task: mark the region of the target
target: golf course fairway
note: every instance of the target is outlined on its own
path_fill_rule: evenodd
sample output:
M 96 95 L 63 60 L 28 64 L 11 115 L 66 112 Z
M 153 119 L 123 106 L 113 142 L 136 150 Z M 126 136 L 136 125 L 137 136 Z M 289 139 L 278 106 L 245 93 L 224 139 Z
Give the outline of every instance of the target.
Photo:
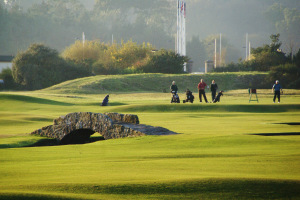
M 144 92 L 110 93 L 110 106 L 104 107 L 99 106 L 106 94 L 71 93 L 61 92 L 57 90 L 44 90 L 29 92 L 0 92 L 0 199 L 163 199 L 300 199 L 300 90 L 285 90 L 280 103 L 273 104 L 271 90 L 258 90 L 259 102 L 249 102 L 248 90 L 231 90 L 225 91 L 220 103 L 200 103 L 195 90 L 195 103 L 170 104 L 171 94 L 159 92 L 148 93 Z M 100 134 L 95 132 L 93 142 L 73 145 L 50 145 L 50 142 L 37 145 L 50 139 L 28 134 L 37 129 L 52 124 L 53 119 L 73 112 L 93 112 L 97 113 L 114 112 L 138 115 L 141 124 L 164 127 L 179 134 L 163 136 L 147 136 L 106 140 L 98 140 Z M 184 93 L 179 93 L 180 99 L 184 100 Z M 209 100 L 211 94 L 207 93 Z

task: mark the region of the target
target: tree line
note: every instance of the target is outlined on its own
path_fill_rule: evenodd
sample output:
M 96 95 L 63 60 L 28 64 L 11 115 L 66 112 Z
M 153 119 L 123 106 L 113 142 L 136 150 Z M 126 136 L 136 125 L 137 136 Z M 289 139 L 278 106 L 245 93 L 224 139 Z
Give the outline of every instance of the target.
M 158 48 L 164 48 L 169 49 L 174 47 L 174 41 L 173 36 L 167 34 L 171 25 L 173 30 L 177 21 L 170 23 L 172 16 L 172 7 L 169 1 L 151 0 L 142 1 L 132 0 L 129 2 L 121 0 L 96 0 L 92 10 L 87 10 L 79 0 L 46 0 L 33 3 L 26 10 L 22 7 L 27 1 L 23 1 L 7 0 L 7 5 L 0 0 L 0 37 L 1 45 L 0 54 L 10 54 L 15 55 L 19 51 L 24 51 L 31 43 L 43 43 L 50 47 L 61 51 L 71 44 L 75 41 L 81 38 L 81 34 L 83 31 L 89 40 L 101 39 L 101 41 L 110 42 L 113 34 L 117 40 L 129 40 L 133 37 L 135 42 L 142 43 L 145 41 L 152 43 Z
M 24 51 L 33 43 L 42 43 L 61 52 L 81 37 L 83 31 L 89 40 L 99 39 L 107 43 L 112 40 L 112 36 L 120 43 L 121 39 L 127 41 L 131 39 L 139 44 L 149 42 L 158 49 L 174 49 L 175 45 L 176 21 L 176 0 L 132 0 L 128 1 L 120 0 L 42 0 L 28 0 L 24 1 L 14 0 L 4 0 L 0 0 L 0 55 L 15 55 L 20 51 Z M 266 36 L 272 33 L 280 33 L 283 43 L 282 47 L 287 53 L 294 52 L 300 47 L 300 16 L 298 0 L 263 0 L 242 1 L 238 0 L 195 0 L 187 2 L 187 54 L 193 62 L 193 71 L 204 71 L 204 61 L 213 60 L 214 52 L 212 44 L 218 33 L 222 32 L 222 58 L 217 58 L 224 64 L 237 61 L 243 55 L 244 35 L 249 31 L 249 38 L 253 47 L 261 46 L 265 42 Z M 88 2 L 92 3 L 88 10 L 84 5 Z
M 4 69 L 0 74 L 0 78 L 4 80 L 5 84 L 5 89 L 23 89 L 32 90 L 41 89 L 67 80 L 94 75 L 122 74 L 141 73 L 183 73 L 183 64 L 189 61 L 188 57 L 178 55 L 173 51 L 163 49 L 157 50 L 149 43 L 140 45 L 130 40 L 125 42 L 110 44 L 97 41 L 91 41 L 87 40 L 83 42 L 78 40 L 73 44 L 65 49 L 61 54 L 56 50 L 41 44 L 32 44 L 26 51 L 18 53 L 14 59 L 12 69 Z M 236 63 L 231 63 L 214 69 L 215 72 L 259 71 L 264 71 L 269 72 L 268 81 L 273 81 L 279 79 L 286 88 L 299 88 L 300 82 L 300 48 L 297 54 L 293 55 L 286 55 L 281 49 L 282 42 L 279 40 L 280 34 L 274 34 L 270 36 L 271 43 L 255 48 L 251 48 L 251 57 L 247 60 Z
M 227 72 L 250 71 L 262 71 L 269 72 L 268 77 L 269 81 L 280 80 L 283 85 L 287 88 L 291 88 L 300 89 L 300 48 L 295 55 L 289 54 L 284 53 L 282 49 L 281 50 L 282 43 L 279 38 L 281 34 L 272 34 L 270 37 L 271 42 L 260 47 L 255 48 L 251 48 L 251 55 L 249 59 L 244 61 L 240 60 L 240 62 L 236 63 L 230 63 L 218 68 L 214 69 L 215 72 Z

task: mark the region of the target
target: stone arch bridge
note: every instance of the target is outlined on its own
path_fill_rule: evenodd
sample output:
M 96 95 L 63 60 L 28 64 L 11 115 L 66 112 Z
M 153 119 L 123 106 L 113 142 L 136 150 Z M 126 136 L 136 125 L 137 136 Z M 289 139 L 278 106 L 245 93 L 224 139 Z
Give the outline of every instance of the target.
M 53 120 L 53 125 L 46 126 L 31 133 L 33 135 L 39 135 L 47 137 L 56 139 L 60 144 L 66 144 L 83 143 L 89 139 L 91 135 L 97 132 L 101 134 L 105 139 L 121 138 L 126 137 L 133 137 L 147 135 L 165 135 L 176 134 L 176 133 L 164 128 L 160 127 L 156 127 L 140 124 L 139 123 L 139 119 L 137 115 L 128 114 L 110 113 L 105 113 L 79 112 L 74 113 L 70 113 L 66 115 Z

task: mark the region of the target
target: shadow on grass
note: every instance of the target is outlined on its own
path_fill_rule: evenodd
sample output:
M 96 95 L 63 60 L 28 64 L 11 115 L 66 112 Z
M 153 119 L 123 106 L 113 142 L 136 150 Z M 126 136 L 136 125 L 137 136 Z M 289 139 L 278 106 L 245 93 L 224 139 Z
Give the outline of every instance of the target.
M 124 103 L 118 102 L 113 102 L 108 104 L 110 105 L 107 107 L 112 106 L 118 106 L 129 105 Z M 92 106 L 101 106 L 102 102 L 97 102 L 99 103 L 87 103 L 81 105 Z
M 219 105 L 213 104 L 194 104 L 173 104 L 165 105 L 167 104 L 153 105 L 133 105 L 125 106 L 121 108 L 118 108 L 118 112 L 179 112 L 183 111 L 194 112 L 236 112 L 241 113 L 239 112 L 254 113 L 277 113 L 293 111 L 300 111 L 300 104 L 276 105 L 256 105 L 252 104 L 246 105 L 229 105 L 217 104 Z
M 252 134 L 248 134 L 251 135 L 266 136 L 296 136 L 300 135 L 300 132 L 288 132 L 286 133 L 264 133 Z
M 273 124 L 278 124 L 291 125 L 300 125 L 300 122 L 288 122 L 286 123 L 275 123 Z
M 82 198 L 71 198 L 60 196 L 37 194 L 32 194 L 28 193 L 24 194 L 8 193 L 2 194 L 0 192 L 0 200 L 75 200 L 82 200 Z
M 251 135 L 266 136 L 296 136 L 300 135 L 300 132 L 281 132 L 279 133 L 263 133 L 249 134 L 247 135 Z M 298 125 L 300 125 L 300 123 L 298 122 L 287 122 L 285 123 L 272 123 L 274 124 L 289 125 L 293 126 Z
M 11 148 L 15 148 L 32 147 L 50 146 L 66 145 L 79 144 L 84 144 L 93 143 L 98 141 L 105 140 L 103 136 L 94 136 L 92 137 L 91 137 L 86 141 L 76 143 L 68 144 L 61 144 L 58 140 L 50 138 L 45 138 L 39 139 L 39 140 L 34 142 L 30 141 L 24 141 L 16 143 L 10 144 L 0 144 L 0 149 Z
M 140 195 L 140 197 L 157 197 L 156 199 L 162 199 L 158 197 L 169 197 L 167 199 L 300 199 L 300 181 L 292 180 L 278 180 L 256 179 L 201 179 L 203 180 L 182 181 L 162 183 L 137 184 L 111 185 L 79 184 L 54 184 L 25 186 L 21 189 L 27 189 L 35 191 L 50 192 L 58 192 L 82 194 L 88 195 L 89 194 L 95 194 L 99 195 L 103 194 L 116 195 L 136 195 Z
M 30 117 L 26 118 L 26 120 L 38 122 L 53 122 L 53 119 L 51 118 L 35 117 Z

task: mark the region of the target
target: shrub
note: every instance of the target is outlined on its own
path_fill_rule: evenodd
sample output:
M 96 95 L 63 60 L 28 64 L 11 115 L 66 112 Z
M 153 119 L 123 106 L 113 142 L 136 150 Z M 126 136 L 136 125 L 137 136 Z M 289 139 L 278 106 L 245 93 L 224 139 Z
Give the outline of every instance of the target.
M 269 80 L 274 82 L 276 80 L 280 80 L 280 83 L 284 86 L 282 87 L 289 88 L 300 89 L 300 83 L 299 85 L 300 79 L 300 67 L 295 65 L 296 64 L 284 64 L 286 65 L 281 65 L 273 67 L 272 67 L 268 77 Z
M 4 68 L 0 74 L 0 80 L 1 78 L 4 82 L 4 83 L 0 89 L 6 89 L 4 90 L 11 89 L 18 89 L 18 85 L 15 82 L 12 75 L 12 70 L 9 68 L 5 68 L 5 70 Z
M 144 72 L 149 73 L 169 73 L 174 74 L 179 73 L 183 73 L 183 64 L 188 61 L 187 57 L 183 56 L 181 56 L 172 51 L 168 51 L 163 49 L 153 54 L 155 55 L 151 56 L 147 64 L 143 67 L 142 68 Z
M 144 71 L 138 68 L 132 67 L 130 67 L 125 69 L 120 73 L 125 74 L 133 74 L 144 73 Z
M 295 56 L 294 57 L 294 61 L 297 67 L 300 67 L 300 47 L 299 49 Z
M 76 43 L 64 51 L 63 55 L 66 59 L 74 61 L 78 64 L 82 65 L 89 71 L 101 75 L 117 74 L 140 73 L 146 72 L 155 73 L 183 73 L 183 64 L 188 61 L 186 57 L 180 56 L 171 51 L 161 50 L 154 53 L 152 51 L 153 48 L 150 43 L 139 45 L 131 40 L 125 43 L 123 40 L 121 44 L 106 45 L 95 42 L 88 42 L 84 47 L 80 41 L 76 41 Z M 90 51 L 90 55 L 83 56 L 83 52 L 87 52 Z
M 223 67 L 218 67 L 212 70 L 215 72 L 232 72 L 249 71 L 254 71 L 254 68 L 250 62 L 236 63 L 231 62 L 231 63 L 228 64 Z
M 77 40 L 74 44 L 64 50 L 62 54 L 63 58 L 75 61 L 77 63 L 86 62 L 84 61 L 88 60 L 93 63 L 93 62 L 97 61 L 100 57 L 108 47 L 108 46 L 103 43 L 101 43 L 98 41 L 85 41 L 84 46 L 81 41 Z
M 112 61 L 108 62 L 99 61 L 97 62 L 92 65 L 92 69 L 95 74 L 107 75 L 118 74 L 119 74 L 120 70 Z
M 85 76 L 89 75 L 89 72 L 80 65 L 76 65 L 75 63 L 70 61 L 66 61 L 60 57 L 57 51 L 41 44 L 33 44 L 24 52 L 20 53 L 14 58 L 13 63 L 12 72 L 15 82 L 21 85 L 26 89 L 32 90 L 45 88 L 58 83 L 68 80 Z

